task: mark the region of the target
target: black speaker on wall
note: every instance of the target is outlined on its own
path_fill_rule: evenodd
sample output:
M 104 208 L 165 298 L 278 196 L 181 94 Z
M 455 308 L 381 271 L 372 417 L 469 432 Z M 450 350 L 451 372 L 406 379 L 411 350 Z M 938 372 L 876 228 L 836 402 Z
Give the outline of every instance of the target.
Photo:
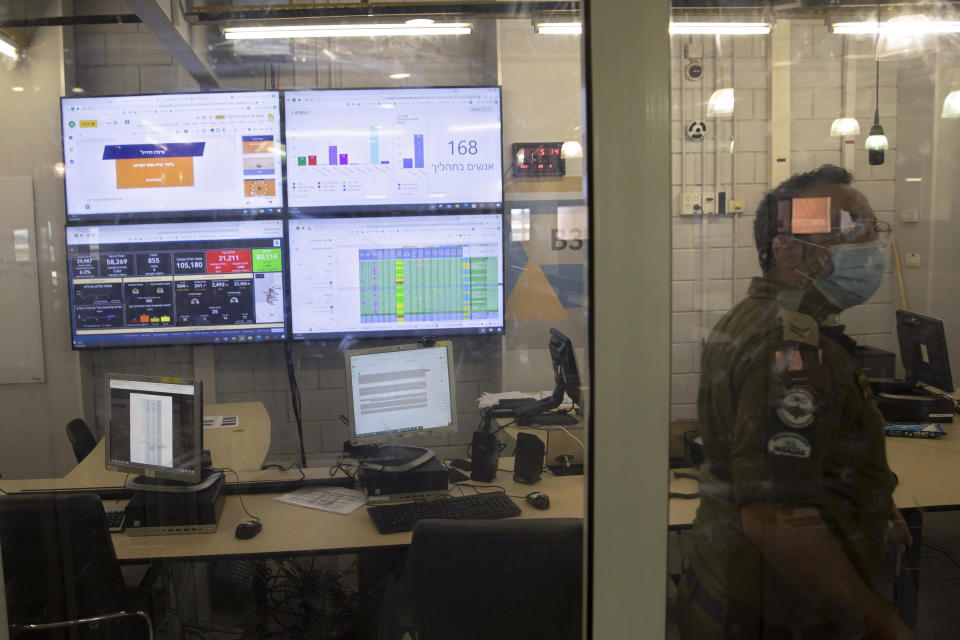
M 540 480 L 544 462 L 545 448 L 544 442 L 538 436 L 522 432 L 517 435 L 517 444 L 515 453 L 514 480 L 526 484 L 532 484 Z

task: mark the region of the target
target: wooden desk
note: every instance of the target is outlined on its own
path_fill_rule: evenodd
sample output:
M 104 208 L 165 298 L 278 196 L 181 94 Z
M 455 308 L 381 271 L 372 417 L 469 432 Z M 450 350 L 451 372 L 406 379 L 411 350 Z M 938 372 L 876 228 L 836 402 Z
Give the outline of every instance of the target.
M 112 536 L 118 558 L 125 562 L 142 562 L 156 559 L 201 558 L 242 555 L 249 556 L 309 552 L 348 551 L 409 545 L 411 533 L 379 534 L 363 507 L 346 516 L 275 502 L 276 493 L 241 496 L 248 511 L 261 519 L 264 528 L 255 538 L 241 541 L 234 536 L 236 524 L 250 518 L 243 510 L 239 496 L 227 495 L 216 533 L 160 536 L 129 536 L 123 532 Z M 497 476 L 491 484 L 467 482 L 480 487 L 505 488 L 522 510 L 521 518 L 551 518 L 584 517 L 583 476 L 558 477 L 546 472 L 534 486 L 517 483 L 512 479 L 512 458 L 502 458 Z M 88 488 L 96 489 L 121 486 L 126 474 L 113 472 L 96 473 L 85 469 L 64 478 L 0 481 L 0 488 L 7 492 Z M 270 470 L 238 471 L 240 481 L 297 480 L 301 475 L 296 469 L 285 472 Z M 546 492 L 552 504 L 548 510 L 537 510 L 522 498 L 533 490 Z M 330 476 L 325 466 L 304 470 L 308 478 L 322 478 Z M 460 495 L 460 488 L 451 487 L 450 495 Z M 227 483 L 233 483 L 237 479 L 228 472 Z M 106 504 L 120 504 L 124 501 L 106 500 Z M 469 494 L 474 489 L 463 487 L 464 494 Z
M 228 496 L 216 532 L 211 534 L 130 537 L 125 534 L 113 534 L 113 540 L 118 557 L 124 561 L 141 561 L 165 558 L 204 558 L 235 555 L 251 556 L 307 552 L 348 551 L 409 545 L 412 533 L 379 534 L 363 506 L 346 516 L 275 502 L 276 494 L 243 495 L 243 501 L 248 511 L 261 519 L 264 528 L 255 538 L 239 541 L 234 534 L 236 525 L 250 517 L 242 510 L 239 496 Z M 492 484 L 468 482 L 478 486 L 501 486 L 513 497 L 522 511 L 520 518 L 553 518 L 584 517 L 583 476 L 556 477 L 546 472 L 535 486 L 515 483 L 510 472 L 500 471 Z M 542 491 L 550 497 L 550 509 L 540 510 L 528 504 L 522 497 L 533 490 Z M 512 459 L 503 458 L 500 468 L 512 468 Z M 311 474 L 327 475 L 327 469 L 309 469 Z M 460 495 L 460 488 L 451 487 L 450 495 Z M 299 475 L 275 472 L 290 479 Z M 464 486 L 463 493 L 467 495 L 474 490 Z
M 233 469 L 244 476 L 244 472 L 259 471 L 269 449 L 271 422 L 264 405 L 259 402 L 211 404 L 205 407 L 205 415 L 229 415 L 238 417 L 237 428 L 204 429 L 204 447 L 209 449 L 215 466 Z M 48 489 L 54 491 L 63 489 L 121 487 L 129 474 L 105 469 L 105 444 L 102 438 L 87 456 L 62 478 L 50 478 L 19 480 L 2 480 L 0 487 L 6 491 L 14 491 Z

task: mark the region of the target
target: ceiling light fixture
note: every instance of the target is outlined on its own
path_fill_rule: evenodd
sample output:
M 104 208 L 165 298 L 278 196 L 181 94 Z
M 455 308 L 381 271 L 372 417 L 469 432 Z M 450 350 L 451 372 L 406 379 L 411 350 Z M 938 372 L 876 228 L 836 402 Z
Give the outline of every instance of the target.
M 578 22 L 544 22 L 535 24 L 535 31 L 540 34 L 547 35 L 582 35 L 582 25 Z
M 731 115 L 734 111 L 735 102 L 734 95 L 734 88 L 726 87 L 715 90 L 708 100 L 707 110 L 706 114 L 708 118 L 722 117 Z
M 845 115 L 847 112 L 846 100 L 847 96 L 847 45 L 846 38 L 842 38 L 841 67 L 841 95 L 842 99 L 841 110 L 841 116 L 834 120 L 831 125 L 830 132 L 830 137 L 848 137 L 860 134 L 860 127 L 858 121 L 853 117 Z
M 885 152 L 889 145 L 888 140 L 884 133 L 883 129 L 879 122 L 879 33 L 876 37 L 875 48 L 876 65 L 875 88 L 875 109 L 874 122 L 866 139 L 865 144 L 865 149 L 868 150 L 869 164 L 874 166 L 884 164 Z
M 772 24 L 763 22 L 670 22 L 669 27 L 669 35 L 765 35 L 770 33 Z
M 846 35 L 924 35 L 960 33 L 960 21 L 947 21 L 920 19 L 909 16 L 884 22 L 871 21 L 859 22 L 838 22 L 831 25 L 832 33 Z
M 412 36 L 458 35 L 468 35 L 472 33 L 472 23 L 435 23 L 427 25 L 412 25 L 405 23 L 379 24 L 358 24 L 351 24 L 264 26 L 256 27 L 228 27 L 223 30 L 224 38 L 228 40 L 286 38 L 345 37 Z
M 960 118 L 960 91 L 952 91 L 945 97 L 940 118 Z
M 406 73 L 393 73 L 395 74 L 390 74 L 389 77 L 391 79 L 397 80 L 410 78 L 412 74 Z
M 19 55 L 17 48 L 4 40 L 0 39 L 0 54 L 15 60 L 18 59 Z

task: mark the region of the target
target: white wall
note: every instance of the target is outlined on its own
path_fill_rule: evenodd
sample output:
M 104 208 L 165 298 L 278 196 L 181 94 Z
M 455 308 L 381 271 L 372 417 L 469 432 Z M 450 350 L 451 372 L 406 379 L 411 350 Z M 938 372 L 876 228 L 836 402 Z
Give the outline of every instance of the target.
M 3 409 L 0 472 L 5 477 L 47 477 L 64 473 L 75 461 L 64 430 L 68 421 L 83 415 L 80 366 L 78 356 L 71 350 L 69 314 L 66 304 L 66 277 L 63 186 L 54 169 L 62 160 L 59 130 L 59 103 L 63 56 L 60 29 L 39 29 L 31 34 L 32 40 L 24 59 L 16 65 L 0 64 L 0 127 L 3 133 L 5 152 L 0 159 L 0 176 L 32 176 L 34 188 L 36 229 L 32 239 L 37 245 L 42 326 L 46 380 L 39 384 L 0 385 L 0 405 Z M 34 16 L 59 15 L 59 2 L 33 3 Z M 15 335 L 17 327 L 1 327 L 6 334 Z M 3 304 L 17 304 L 7 299 Z
M 744 297 L 751 278 L 760 275 L 753 238 L 754 213 L 765 191 L 772 189 L 769 150 L 774 132 L 771 125 L 771 36 L 675 36 L 671 38 L 672 56 L 673 180 L 672 303 L 673 309 L 671 419 L 695 420 L 702 342 L 721 315 Z M 788 117 L 790 141 L 789 174 L 808 171 L 827 163 L 845 166 L 855 175 L 855 186 L 867 196 L 879 218 L 894 222 L 897 146 L 897 60 L 880 62 L 880 118 L 891 145 L 884 165 L 870 167 L 863 144 L 873 119 L 875 78 L 873 39 L 849 38 L 847 45 L 849 112 L 860 120 L 861 134 L 852 138 L 852 150 L 845 165 L 842 140 L 829 136 L 830 124 L 841 112 L 841 36 L 830 33 L 824 21 L 796 20 L 790 24 L 790 100 Z M 893 311 L 896 305 L 896 280 L 891 263 L 885 282 L 869 303 L 840 314 L 849 334 L 861 343 L 896 351 Z M 738 216 L 679 216 L 679 194 L 690 191 L 721 192 L 746 203 L 746 212 Z M 732 78 L 737 103 L 732 119 L 706 119 L 706 104 L 715 87 L 729 86 Z M 688 61 L 683 58 L 684 43 L 702 49 L 704 72 L 702 81 L 692 82 L 682 75 Z M 705 120 L 709 131 L 703 143 L 687 140 L 683 132 L 689 121 Z

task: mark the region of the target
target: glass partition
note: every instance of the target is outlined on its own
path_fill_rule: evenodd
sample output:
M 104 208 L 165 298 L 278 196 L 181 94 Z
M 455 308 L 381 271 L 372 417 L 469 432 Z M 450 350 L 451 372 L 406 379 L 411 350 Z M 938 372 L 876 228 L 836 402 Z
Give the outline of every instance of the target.
M 955 626 L 956 517 L 954 429 L 956 370 L 948 359 L 960 336 L 960 319 L 949 289 L 956 276 L 955 151 L 953 143 L 957 15 L 952 5 L 910 3 L 736 6 L 726 3 L 673 2 L 671 18 L 672 185 L 671 488 L 667 635 L 685 638 L 754 637 L 939 637 Z
M 541 616 L 563 604 L 552 625 L 576 636 L 586 619 L 583 606 L 592 366 L 590 217 L 585 189 L 586 131 L 580 3 L 402 3 L 386 5 L 266 2 L 44 2 L 10 3 L 0 14 L 0 108 L 8 152 L 0 173 L 5 199 L 0 285 L 4 297 L 1 388 L 5 433 L 0 453 L 3 564 L 10 625 L 81 623 L 117 637 L 139 637 L 143 619 L 81 621 L 129 609 L 148 614 L 155 637 L 410 637 L 428 627 L 437 638 L 462 621 L 438 615 L 421 570 L 448 546 L 479 551 L 448 567 L 463 589 L 444 581 L 444 590 L 472 603 L 478 582 L 506 613 L 493 619 L 479 600 L 469 616 L 490 636 L 512 627 L 543 630 Z M 413 525 L 438 511 L 473 524 L 425 532 L 418 547 Z M 433 508 L 396 525 L 394 507 Z M 348 359 L 357 350 L 387 355 L 375 363 Z M 419 353 L 439 346 L 442 364 Z M 526 561 L 523 580 L 508 571 Z M 22 606 L 46 598 L 49 608 Z

